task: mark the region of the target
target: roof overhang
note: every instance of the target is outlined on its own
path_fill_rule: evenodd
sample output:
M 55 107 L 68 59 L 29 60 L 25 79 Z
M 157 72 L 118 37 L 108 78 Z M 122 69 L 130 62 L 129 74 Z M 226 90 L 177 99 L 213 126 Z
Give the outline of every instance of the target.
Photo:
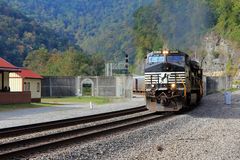
M 0 67 L 0 71 L 11 72 L 21 72 L 21 69 L 19 68 L 10 68 Z

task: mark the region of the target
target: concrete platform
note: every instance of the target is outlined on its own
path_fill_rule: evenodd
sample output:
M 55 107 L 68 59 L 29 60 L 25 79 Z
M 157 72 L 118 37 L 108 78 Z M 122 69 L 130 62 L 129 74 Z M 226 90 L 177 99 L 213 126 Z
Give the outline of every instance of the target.
M 72 104 L 47 107 L 28 109 L 23 109 L 19 110 L 11 111 L 0 112 L 0 128 L 7 128 L 11 127 L 24 125 L 51 121 L 71 118 L 97 114 L 104 113 L 132 108 L 137 107 L 144 105 L 145 105 L 145 101 L 143 97 L 137 97 L 121 102 L 113 103 L 101 105 L 93 105 L 93 108 L 90 108 L 90 104 Z

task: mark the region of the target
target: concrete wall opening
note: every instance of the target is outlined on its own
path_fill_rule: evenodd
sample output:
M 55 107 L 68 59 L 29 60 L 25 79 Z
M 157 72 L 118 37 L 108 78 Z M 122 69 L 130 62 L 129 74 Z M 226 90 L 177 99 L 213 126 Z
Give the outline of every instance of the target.
M 82 92 L 83 96 L 92 96 L 92 84 L 83 84 L 82 87 L 82 91 L 83 93 Z
M 94 87 L 94 84 L 92 80 L 90 79 L 84 79 L 82 82 L 81 89 L 82 87 L 82 94 L 80 95 L 85 96 L 94 96 L 94 90 L 93 92 Z

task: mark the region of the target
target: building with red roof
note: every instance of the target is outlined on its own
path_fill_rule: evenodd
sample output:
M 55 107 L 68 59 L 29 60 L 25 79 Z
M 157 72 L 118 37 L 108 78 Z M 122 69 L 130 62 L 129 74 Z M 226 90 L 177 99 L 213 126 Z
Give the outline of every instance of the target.
M 15 91 L 19 92 L 30 91 L 31 93 L 31 101 L 34 102 L 41 102 L 41 79 L 43 79 L 43 77 L 36 73 L 30 70 L 25 68 L 20 68 L 21 72 L 10 73 L 10 80 L 9 84 L 10 84 L 11 91 Z
M 8 62 L 2 58 L 0 56 L 0 91 L 8 91 L 9 89 L 9 73 L 12 72 L 20 72 L 20 69 Z
M 14 70 L 16 71 L 19 70 L 18 68 L 7 61 L 0 57 L 0 69 L 3 70 L 8 70 L 6 71 L 11 70 L 11 71 Z
M 15 92 L 11 92 L 10 81 L 9 75 L 12 73 L 17 73 L 21 72 L 21 69 L 13 65 L 2 58 L 0 56 L 0 104 L 4 104 L 21 103 L 29 103 L 31 100 L 31 93 L 29 92 L 21 92 L 23 91 Z
M 16 73 L 21 77 L 23 78 L 36 79 L 43 79 L 43 77 L 36 73 L 30 70 L 25 68 L 21 68 L 21 72 Z

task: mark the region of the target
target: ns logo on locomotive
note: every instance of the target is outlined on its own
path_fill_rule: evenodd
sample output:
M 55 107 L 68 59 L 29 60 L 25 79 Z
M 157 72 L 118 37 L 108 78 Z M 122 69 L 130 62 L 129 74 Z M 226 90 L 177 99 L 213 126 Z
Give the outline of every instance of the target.
M 162 50 L 164 51 L 155 51 L 147 54 L 145 68 L 145 86 L 146 102 L 147 108 L 153 111 L 178 111 L 182 109 L 190 107 L 197 104 L 201 100 L 203 93 L 202 70 L 198 62 L 191 60 L 189 56 L 186 53 L 179 51 Z

